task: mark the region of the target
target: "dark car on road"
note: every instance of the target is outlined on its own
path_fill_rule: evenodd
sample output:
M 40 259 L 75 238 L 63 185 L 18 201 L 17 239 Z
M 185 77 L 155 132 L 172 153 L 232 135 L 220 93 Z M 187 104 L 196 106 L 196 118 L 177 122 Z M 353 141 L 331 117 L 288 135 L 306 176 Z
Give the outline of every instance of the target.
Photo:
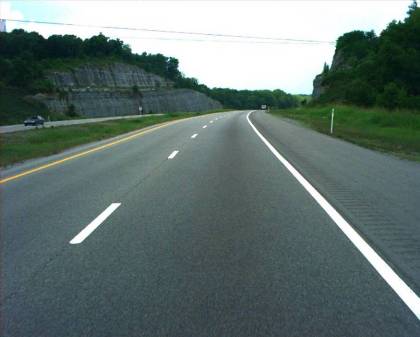
M 24 126 L 28 126 L 30 125 L 35 126 L 42 125 L 43 127 L 45 121 L 43 117 L 39 116 L 32 116 L 34 117 L 27 118 L 24 122 Z

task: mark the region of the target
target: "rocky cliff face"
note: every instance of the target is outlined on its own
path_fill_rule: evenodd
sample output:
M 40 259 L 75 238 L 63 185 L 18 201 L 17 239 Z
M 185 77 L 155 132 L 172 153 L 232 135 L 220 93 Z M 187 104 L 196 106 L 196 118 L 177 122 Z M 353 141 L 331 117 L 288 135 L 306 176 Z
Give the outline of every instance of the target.
M 323 85 L 324 75 L 325 74 L 320 74 L 316 76 L 313 82 L 313 87 L 312 98 L 315 100 L 319 99 L 324 92 L 325 94 L 325 92 L 327 88 Z
M 65 97 L 60 98 L 59 95 L 55 95 L 38 94 L 34 96 L 35 99 L 42 102 L 47 106 L 49 110 L 65 114 L 69 111 L 70 106 L 73 106 L 76 113 L 83 116 L 96 117 L 130 115 L 139 114 L 139 108 L 141 105 L 143 114 L 154 113 L 187 112 L 203 112 L 215 109 L 221 108 L 220 103 L 212 99 L 201 93 L 187 89 L 164 89 L 144 91 L 140 95 L 126 90 L 108 89 L 83 89 L 81 90 L 73 90 L 65 93 Z
M 193 112 L 201 112 L 221 108 L 221 104 L 201 93 L 186 89 L 173 89 L 173 83 L 159 76 L 148 73 L 139 67 L 120 63 L 115 63 L 106 66 L 86 65 L 75 68 L 70 71 L 53 71 L 46 76 L 54 85 L 58 92 L 53 94 L 38 94 L 33 97 L 37 100 L 43 102 L 50 110 L 65 114 L 72 108 L 79 115 L 93 117 L 127 115 L 138 114 L 140 105 L 144 113 Z
M 313 82 L 313 88 L 312 97 L 314 100 L 319 99 L 321 95 L 325 93 L 328 89 L 328 86 L 324 84 L 325 75 L 326 74 L 322 73 L 316 76 Z M 338 70 L 343 69 L 350 67 L 351 66 L 347 63 L 342 51 L 340 50 L 336 50 L 332 61 L 331 66 L 329 71 L 333 71 L 333 72 Z
M 68 72 L 61 72 L 57 71 L 51 72 L 46 77 L 58 88 L 66 89 L 73 88 L 131 88 L 136 85 L 140 89 L 146 89 L 160 87 L 165 88 L 172 87 L 173 83 L 159 76 L 147 72 L 136 66 L 120 63 L 115 63 L 107 65 L 101 66 L 89 64 L 75 68 Z
M 219 102 L 208 97 L 202 93 L 188 89 L 172 89 L 170 90 L 159 90 L 143 92 L 142 104 L 145 113 L 170 112 L 203 112 L 222 108 L 222 106 Z

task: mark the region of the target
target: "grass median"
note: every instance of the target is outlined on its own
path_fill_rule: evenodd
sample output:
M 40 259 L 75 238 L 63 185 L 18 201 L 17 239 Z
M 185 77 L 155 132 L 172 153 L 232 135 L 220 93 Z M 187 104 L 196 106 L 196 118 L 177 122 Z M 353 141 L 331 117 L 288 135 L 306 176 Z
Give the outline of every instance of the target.
M 171 114 L 160 116 L 150 116 L 132 119 L 122 119 L 103 122 L 48 128 L 41 128 L 25 131 L 11 133 L 7 133 L 0 135 L 1 139 L 0 152 L 0 166 L 3 167 L 30 159 L 56 154 L 73 147 L 84 144 L 109 138 L 157 124 L 180 119 L 201 115 L 200 113 L 182 113 L 178 114 Z M 219 110 L 210 112 L 210 113 L 223 111 Z
M 420 112 L 410 111 L 390 111 L 378 108 L 368 109 L 350 106 L 336 105 L 334 119 L 334 131 L 333 136 L 373 149 L 394 154 L 404 158 L 413 160 L 420 161 Z M 271 111 L 272 114 L 300 121 L 305 125 L 325 134 L 330 134 L 331 110 L 333 106 L 326 106 L 318 107 L 314 106 L 294 109 L 276 110 Z

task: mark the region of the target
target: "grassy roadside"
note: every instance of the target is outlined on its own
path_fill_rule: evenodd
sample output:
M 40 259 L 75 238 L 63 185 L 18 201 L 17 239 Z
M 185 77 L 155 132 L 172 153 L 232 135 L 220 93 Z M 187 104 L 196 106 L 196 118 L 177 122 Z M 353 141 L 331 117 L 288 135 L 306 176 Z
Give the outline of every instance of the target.
M 31 94 L 22 90 L 10 88 L 0 88 L 0 125 L 21 124 L 26 118 L 37 115 L 41 116 L 52 121 L 78 119 L 83 119 L 83 116 L 70 117 L 59 113 L 49 112 L 46 107 L 42 103 L 34 101 L 26 101 L 25 96 Z
M 334 128 L 334 136 L 354 143 L 363 146 L 377 150 L 392 153 L 404 158 L 420 161 L 420 113 L 405 111 L 389 111 L 378 108 L 367 109 L 351 106 L 335 105 Z M 330 128 L 330 118 L 332 106 L 315 107 L 304 107 L 295 109 L 275 110 L 271 111 L 272 114 L 297 120 L 310 127 L 322 133 L 329 134 Z
M 52 128 L 43 128 L 19 132 L 2 134 L 0 146 L 0 167 L 3 167 L 26 160 L 55 154 L 72 147 L 109 138 L 129 132 L 141 129 L 155 124 L 201 115 L 200 113 L 184 113 L 180 114 L 172 114 L 160 116 L 153 116 L 135 119 L 125 119 L 94 123 L 85 124 Z M 225 110 L 214 110 L 209 113 L 219 112 Z
M 4 89 L 0 89 L 0 125 L 6 125 L 22 123 L 24 119 L 30 116 L 37 115 L 41 115 L 45 116 L 46 109 L 41 103 L 37 104 L 33 103 L 33 104 L 26 102 L 22 97 L 26 94 L 16 89 L 6 89 L 2 88 Z

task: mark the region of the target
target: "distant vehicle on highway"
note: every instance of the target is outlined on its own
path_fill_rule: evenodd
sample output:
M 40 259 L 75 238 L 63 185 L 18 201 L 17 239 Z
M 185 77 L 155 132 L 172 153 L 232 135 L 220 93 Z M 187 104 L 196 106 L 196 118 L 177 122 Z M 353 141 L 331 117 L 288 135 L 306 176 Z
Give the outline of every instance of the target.
M 45 121 L 44 118 L 38 115 L 39 116 L 34 116 L 26 119 L 24 122 L 24 126 L 30 126 L 28 125 L 36 126 L 41 125 L 43 126 Z

